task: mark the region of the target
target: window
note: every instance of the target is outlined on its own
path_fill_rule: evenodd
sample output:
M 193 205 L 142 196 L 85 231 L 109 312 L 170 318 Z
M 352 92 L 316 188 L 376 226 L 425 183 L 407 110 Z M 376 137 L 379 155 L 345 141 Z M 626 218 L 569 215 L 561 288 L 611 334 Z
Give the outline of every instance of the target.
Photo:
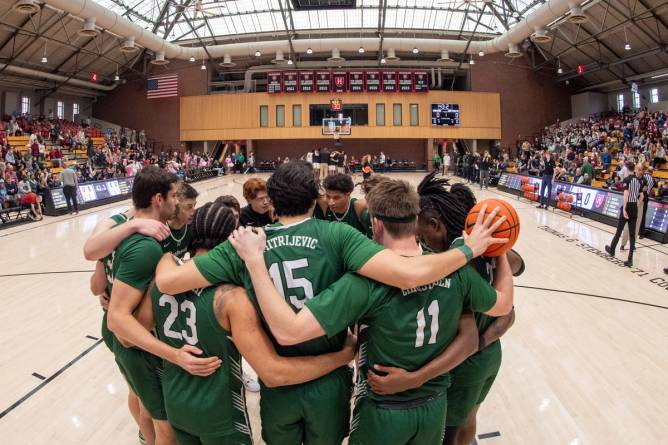
M 337 117 L 341 114 L 345 117 L 350 117 L 353 126 L 364 126 L 368 125 L 368 104 L 344 104 L 341 111 L 333 112 L 329 104 L 316 104 L 312 105 L 309 105 L 309 126 L 322 126 L 323 120 L 324 118 Z
M 401 126 L 402 124 L 402 104 L 393 104 L 393 125 L 396 126 Z
M 28 97 L 21 97 L 21 113 L 24 114 L 29 114 L 30 112 L 30 98 Z
M 58 101 L 57 103 L 57 107 L 56 114 L 58 119 L 64 119 L 64 110 L 65 106 L 63 101 Z
M 410 120 L 410 125 L 413 126 L 418 126 L 419 124 L 419 108 L 418 104 L 410 104 L 409 108 Z
M 376 125 L 379 126 L 385 126 L 385 104 L 381 103 L 377 103 L 376 106 Z
M 277 105 L 276 108 L 276 127 L 285 127 L 285 106 L 283 105 Z
M 640 107 L 640 96 L 638 92 L 632 92 L 633 107 L 636 109 L 639 109 Z
M 653 88 L 651 89 L 650 90 L 650 101 L 651 103 L 655 103 L 659 102 L 659 97 L 658 90 L 657 88 Z
M 620 113 L 624 107 L 624 96 L 623 94 L 619 94 L 618 96 L 617 94 L 617 109 Z
M 293 127 L 301 127 L 302 125 L 302 109 L 301 105 L 293 105 L 292 110 L 293 123 Z
M 264 128 L 268 127 L 269 116 L 268 115 L 268 106 L 264 105 L 260 105 L 260 127 Z
M 80 114 L 80 110 L 79 105 L 78 103 L 73 103 L 73 121 L 75 117 Z

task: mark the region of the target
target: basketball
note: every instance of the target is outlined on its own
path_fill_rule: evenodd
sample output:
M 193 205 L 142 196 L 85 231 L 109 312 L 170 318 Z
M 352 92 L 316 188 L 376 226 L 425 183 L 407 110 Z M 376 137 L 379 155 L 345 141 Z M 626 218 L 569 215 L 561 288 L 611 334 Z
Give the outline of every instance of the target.
M 520 230 L 520 221 L 516 211 L 510 204 L 505 201 L 497 199 L 489 199 L 479 202 L 471 209 L 467 216 L 465 226 L 466 232 L 470 234 L 476 222 L 479 212 L 483 205 L 487 205 L 485 217 L 497 207 L 501 208 L 494 221 L 505 215 L 506 220 L 499 226 L 493 234 L 494 238 L 509 238 L 508 242 L 504 244 L 496 244 L 492 245 L 485 251 L 484 256 L 491 257 L 497 257 L 502 255 L 512 248 L 519 236 Z

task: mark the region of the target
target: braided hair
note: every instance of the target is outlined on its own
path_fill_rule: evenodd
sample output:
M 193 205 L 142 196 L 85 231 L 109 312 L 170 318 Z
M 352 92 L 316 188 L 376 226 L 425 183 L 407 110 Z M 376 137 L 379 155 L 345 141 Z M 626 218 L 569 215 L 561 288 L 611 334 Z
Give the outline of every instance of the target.
M 230 208 L 225 205 L 220 203 L 209 202 L 196 210 L 193 219 L 191 226 L 192 230 L 192 239 L 189 247 L 191 258 L 198 249 L 205 249 L 210 250 L 226 240 L 236 227 L 236 223 L 235 218 Z
M 468 212 L 474 206 L 476 201 L 475 197 L 469 188 L 462 184 L 455 184 L 448 191 L 445 187 L 449 185 L 449 181 L 445 178 L 441 179 L 435 177 L 437 172 L 435 171 L 426 176 L 419 185 L 417 190 L 420 197 L 420 216 L 433 212 L 444 225 L 446 229 L 445 247 L 449 246 L 454 240 L 460 236 L 465 227 L 465 223 Z

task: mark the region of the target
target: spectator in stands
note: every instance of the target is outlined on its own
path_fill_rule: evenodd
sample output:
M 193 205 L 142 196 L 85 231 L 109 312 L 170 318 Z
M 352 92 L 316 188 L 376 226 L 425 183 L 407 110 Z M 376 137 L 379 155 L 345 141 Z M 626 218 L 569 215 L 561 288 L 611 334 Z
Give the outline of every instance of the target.
M 450 169 L 451 162 L 451 158 L 450 154 L 446 151 L 444 154 L 442 159 L 443 163 L 443 177 L 447 177 L 449 169 Z
M 581 184 L 591 186 L 592 182 L 592 180 L 588 173 L 584 173 L 582 176 L 582 180 Z
M 381 151 L 379 157 L 379 162 L 380 172 L 381 174 L 385 172 L 387 158 L 383 151 Z
M 8 193 L 5 185 L 5 181 L 4 180 L 0 178 L 0 209 L 2 209 L 8 206 Z
M 69 214 L 78 214 L 77 189 L 78 183 L 78 179 L 74 170 L 68 167 L 67 162 L 63 162 L 63 169 L 61 172 L 61 178 L 63 185 L 63 191 L 66 201 Z
M 537 153 L 529 162 L 529 175 L 534 176 L 538 176 L 540 171 L 541 165 L 540 157 Z
M 656 168 L 662 168 L 663 164 L 667 162 L 666 159 L 666 152 L 665 147 L 664 147 L 662 142 L 658 141 L 657 142 L 658 146 L 657 147 L 655 158 L 654 158 L 652 166 Z
M 25 195 L 31 192 L 31 189 L 30 184 L 28 180 L 28 176 L 25 172 L 21 177 L 21 179 L 18 184 L 18 198 L 20 199 Z
M 554 172 L 556 165 L 555 161 L 552 158 L 552 154 L 548 150 L 544 155 L 545 157 L 543 163 L 541 186 L 540 195 L 540 200 L 538 208 L 549 209 L 550 200 L 552 195 L 552 187 Z M 544 192 L 547 188 L 547 193 Z
M 267 192 L 266 180 L 258 178 L 251 178 L 244 183 L 243 188 L 243 193 L 248 205 L 241 209 L 240 214 L 240 226 L 261 227 L 273 223 L 273 208 Z
M 14 148 L 10 146 L 9 146 L 4 159 L 7 164 L 16 164 L 17 161 L 15 155 Z
M 590 158 L 588 157 L 584 157 L 582 167 L 581 165 L 581 170 L 583 174 L 583 175 L 587 175 L 591 179 L 590 180 L 595 177 L 594 174 L 594 169 L 591 163 L 590 162 Z
M 621 181 L 621 179 L 617 172 L 613 172 L 611 176 L 612 180 L 609 186 L 609 189 L 614 191 L 623 192 L 624 188 L 624 186 Z
M 438 153 L 438 151 L 437 150 L 434 154 L 433 158 L 434 168 L 436 171 L 440 171 L 441 159 L 441 158 Z
M 32 192 L 30 192 L 25 195 L 21 197 L 20 202 L 21 206 L 25 208 L 29 208 L 30 212 L 28 215 L 29 218 L 35 221 L 41 220 L 43 218 L 42 211 L 41 207 L 42 197 Z
M 572 182 L 576 184 L 580 184 L 583 182 L 583 178 L 584 179 L 580 168 L 576 168 L 575 173 L 574 173 Z
M 52 166 L 57 168 L 61 167 L 62 153 L 59 147 L 57 146 L 52 146 L 49 156 L 51 160 L 52 164 Z
M 9 207 L 13 207 L 17 205 L 18 201 L 18 186 L 14 176 L 9 178 L 10 179 L 5 178 L 5 183 L 7 194 L 6 203 L 7 201 Z
M 248 169 L 247 167 L 247 172 L 251 173 L 251 174 L 256 172 L 256 168 L 255 166 L 256 160 L 253 152 L 250 152 L 249 156 L 248 157 L 247 163 Z
M 556 181 L 560 181 L 564 182 L 567 181 L 567 172 L 562 163 L 560 163 L 555 169 L 554 180 Z
M 479 164 L 478 162 L 480 173 L 480 189 L 482 190 L 484 186 L 487 190 L 489 183 L 489 172 L 492 162 L 491 156 L 488 151 L 485 151 L 483 155 L 479 159 Z

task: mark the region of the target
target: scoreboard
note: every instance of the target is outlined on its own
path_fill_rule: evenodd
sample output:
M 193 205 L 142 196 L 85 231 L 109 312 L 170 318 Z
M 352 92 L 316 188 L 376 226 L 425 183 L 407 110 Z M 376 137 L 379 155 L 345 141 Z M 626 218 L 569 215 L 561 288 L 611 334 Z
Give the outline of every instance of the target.
M 122 178 L 82 183 L 77 186 L 77 200 L 80 206 L 89 207 L 98 205 L 104 201 L 110 201 L 114 200 L 125 199 L 131 194 L 133 185 L 134 177 L 126 177 Z M 62 187 L 48 189 L 45 198 L 45 214 L 52 216 L 58 214 L 67 207 L 64 193 Z
M 429 92 L 429 75 L 427 71 L 411 70 L 359 70 L 353 71 L 331 70 L 320 70 L 318 71 L 276 71 L 267 73 L 267 92 L 271 94 L 300 92 L 305 93 L 313 92 L 328 93 L 333 92 L 337 93 L 354 92 Z

